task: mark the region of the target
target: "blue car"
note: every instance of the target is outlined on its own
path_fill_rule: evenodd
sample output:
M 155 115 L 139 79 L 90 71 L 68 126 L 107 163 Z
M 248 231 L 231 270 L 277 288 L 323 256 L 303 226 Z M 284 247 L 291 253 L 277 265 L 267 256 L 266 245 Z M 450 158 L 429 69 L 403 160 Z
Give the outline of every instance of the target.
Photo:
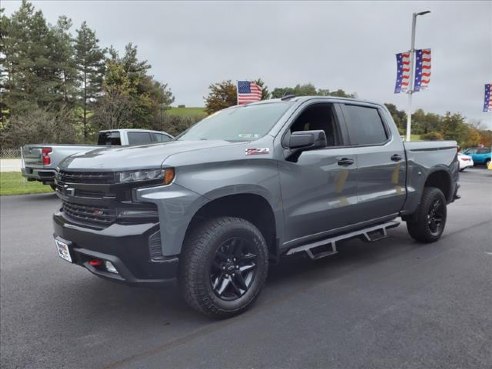
M 487 166 L 491 160 L 491 148 L 487 148 L 483 147 L 485 148 L 469 148 L 463 151 L 463 153 L 472 157 L 474 163 L 477 164 L 483 164 Z

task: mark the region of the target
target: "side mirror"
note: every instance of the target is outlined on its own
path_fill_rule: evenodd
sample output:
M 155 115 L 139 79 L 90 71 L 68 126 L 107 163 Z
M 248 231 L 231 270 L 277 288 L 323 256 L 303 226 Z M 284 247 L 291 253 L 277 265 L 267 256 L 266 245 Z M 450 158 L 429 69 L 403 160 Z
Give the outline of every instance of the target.
M 288 142 L 288 146 L 291 150 L 302 151 L 313 150 L 318 148 L 322 148 L 327 146 L 327 141 L 325 132 L 322 130 L 311 130 L 307 131 L 297 131 L 292 133 Z
M 307 131 L 300 131 L 292 132 L 288 141 L 287 145 L 290 150 L 290 152 L 285 160 L 296 162 L 303 151 L 316 150 L 314 149 L 323 148 L 327 146 L 327 141 L 325 132 L 322 130 L 311 130 Z

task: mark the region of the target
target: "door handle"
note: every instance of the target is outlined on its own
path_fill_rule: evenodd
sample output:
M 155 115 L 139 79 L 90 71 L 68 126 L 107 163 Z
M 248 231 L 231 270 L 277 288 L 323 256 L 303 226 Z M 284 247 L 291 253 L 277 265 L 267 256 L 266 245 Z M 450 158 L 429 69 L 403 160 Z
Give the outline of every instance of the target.
M 349 158 L 342 158 L 338 160 L 338 165 L 341 166 L 348 166 L 353 164 L 354 162 L 354 160 Z
M 397 162 L 401 160 L 402 160 L 402 156 L 399 155 L 399 154 L 395 154 L 391 156 L 391 160 Z

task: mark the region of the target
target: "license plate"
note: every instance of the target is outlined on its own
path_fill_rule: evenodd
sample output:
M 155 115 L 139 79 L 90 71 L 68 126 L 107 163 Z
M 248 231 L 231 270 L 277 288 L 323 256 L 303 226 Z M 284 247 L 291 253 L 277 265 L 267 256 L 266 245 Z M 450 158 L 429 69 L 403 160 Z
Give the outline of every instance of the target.
M 55 244 L 57 248 L 58 254 L 61 258 L 69 262 L 72 262 L 72 258 L 70 252 L 69 246 L 66 242 L 62 241 L 59 239 L 55 239 Z

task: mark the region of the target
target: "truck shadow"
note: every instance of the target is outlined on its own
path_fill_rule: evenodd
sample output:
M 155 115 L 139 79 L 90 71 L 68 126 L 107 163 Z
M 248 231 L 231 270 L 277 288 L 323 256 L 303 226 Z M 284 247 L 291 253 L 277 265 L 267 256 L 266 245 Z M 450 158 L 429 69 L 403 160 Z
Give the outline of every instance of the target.
M 279 265 L 271 267 L 265 287 L 258 301 L 248 314 L 254 314 L 260 312 L 262 308 L 270 306 L 313 287 L 317 284 L 324 283 L 340 278 L 347 274 L 356 272 L 363 268 L 388 259 L 394 258 L 396 254 L 401 254 L 415 249 L 415 244 L 400 230 L 392 232 L 394 237 L 371 244 L 356 240 L 349 240 L 340 244 L 339 253 L 330 257 L 314 261 L 301 254 L 283 258 Z M 160 288 L 150 288 L 130 287 L 112 283 L 92 276 L 89 279 L 85 278 L 82 286 L 74 282 L 73 289 L 91 292 L 87 309 L 97 315 L 106 312 L 110 321 L 117 325 L 119 321 L 131 321 L 137 318 L 143 328 L 146 324 L 152 326 L 159 322 L 167 325 L 182 322 L 201 324 L 213 323 L 215 321 L 204 317 L 190 309 L 181 297 L 178 289 L 177 282 L 170 282 Z M 88 304 L 87 300 L 79 294 L 81 304 Z

